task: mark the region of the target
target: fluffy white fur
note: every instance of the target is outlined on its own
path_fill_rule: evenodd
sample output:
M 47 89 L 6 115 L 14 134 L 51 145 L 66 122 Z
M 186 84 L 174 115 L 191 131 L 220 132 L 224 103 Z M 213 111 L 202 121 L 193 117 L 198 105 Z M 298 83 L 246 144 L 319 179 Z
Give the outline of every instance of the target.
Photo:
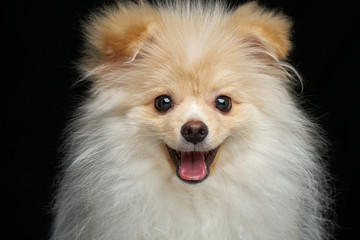
M 223 239 L 262 240 L 318 240 L 328 238 L 324 213 L 328 203 L 325 171 L 318 152 L 322 149 L 323 143 L 319 136 L 317 128 L 301 111 L 291 93 L 291 77 L 288 71 L 291 67 L 280 59 L 284 58 L 271 43 L 245 33 L 235 40 L 235 28 L 225 26 L 232 18 L 233 11 L 226 11 L 220 5 L 182 4 L 165 7 L 153 7 L 142 3 L 115 6 L 94 17 L 87 34 L 89 45 L 82 67 L 84 74 L 93 81 L 93 88 L 88 99 L 79 110 L 70 128 L 63 173 L 56 199 L 52 240 L 69 240 L 170 239 L 218 240 Z M 209 146 L 222 145 L 208 179 L 199 184 L 191 185 L 180 181 L 176 175 L 164 145 L 174 146 L 181 141 L 180 127 L 189 118 L 200 118 L 209 126 Z M 93 50 L 100 38 L 97 34 L 104 20 L 122 14 L 137 16 L 139 10 L 147 16 L 160 16 L 155 21 L 160 31 L 151 33 L 151 40 L 142 42 L 129 59 L 108 60 L 101 56 L 101 49 Z M 203 95 L 201 84 L 206 84 L 209 92 L 213 87 L 235 95 L 234 114 L 228 116 L 216 113 L 207 105 L 177 85 L 179 80 L 174 71 L 180 69 L 194 73 L 200 82 L 191 86 L 199 87 L 199 96 Z M 152 99 L 165 90 L 186 97 L 169 113 L 160 115 L 153 108 Z M 283 16 L 268 12 L 252 3 L 241 7 L 246 14 L 286 20 Z M 213 62 L 196 65 L 198 58 Z M 183 80 L 182 86 L 190 84 Z M 193 112 L 198 108 L 199 114 Z

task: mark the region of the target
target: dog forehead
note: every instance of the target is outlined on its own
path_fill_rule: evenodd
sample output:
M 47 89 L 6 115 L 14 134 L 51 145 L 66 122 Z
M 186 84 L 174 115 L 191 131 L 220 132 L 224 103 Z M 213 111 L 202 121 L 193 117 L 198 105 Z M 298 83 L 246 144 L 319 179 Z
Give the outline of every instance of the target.
M 205 101 L 210 97 L 214 95 L 216 91 L 216 86 L 214 76 L 209 76 L 206 72 L 193 70 L 195 71 L 189 73 L 185 73 L 179 76 L 178 75 L 178 79 L 174 79 L 172 92 L 173 90 L 180 98 L 189 100 L 191 104 L 188 105 L 193 107 L 191 108 L 197 109 L 200 102 Z
M 214 65 L 224 58 L 228 58 L 229 54 L 233 52 L 237 42 L 232 33 L 224 31 L 223 22 L 210 17 L 208 21 L 203 20 L 199 21 L 184 21 L 178 21 L 173 22 L 171 18 L 164 22 L 164 27 L 154 36 L 156 47 L 154 52 L 157 56 L 161 55 L 171 63 L 179 65 L 186 69 L 200 68 L 204 68 L 205 65 Z

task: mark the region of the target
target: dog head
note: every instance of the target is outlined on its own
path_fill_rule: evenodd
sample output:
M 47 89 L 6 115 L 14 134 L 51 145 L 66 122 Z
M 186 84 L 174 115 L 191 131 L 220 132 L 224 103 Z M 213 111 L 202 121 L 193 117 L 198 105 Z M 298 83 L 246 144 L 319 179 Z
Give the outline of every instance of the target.
M 93 79 L 94 93 L 102 96 L 104 107 L 125 116 L 127 120 L 138 127 L 137 137 L 145 139 L 162 152 L 171 163 L 179 179 L 189 183 L 197 183 L 206 179 L 218 161 L 233 161 L 225 158 L 224 149 L 231 144 L 245 144 L 244 139 L 254 132 L 254 127 L 260 120 L 259 113 L 272 115 L 280 114 L 272 107 L 281 101 L 279 91 L 283 91 L 287 78 L 279 61 L 286 57 L 290 49 L 289 35 L 290 23 L 283 15 L 266 11 L 254 3 L 245 4 L 234 11 L 229 11 L 213 6 L 205 6 L 213 11 L 202 11 L 200 7 L 189 5 L 187 11 L 175 5 L 171 8 L 155 8 L 143 3 L 139 5 L 128 4 L 105 10 L 105 14 L 94 16 L 92 21 L 87 27 L 87 46 L 81 67 L 85 75 Z

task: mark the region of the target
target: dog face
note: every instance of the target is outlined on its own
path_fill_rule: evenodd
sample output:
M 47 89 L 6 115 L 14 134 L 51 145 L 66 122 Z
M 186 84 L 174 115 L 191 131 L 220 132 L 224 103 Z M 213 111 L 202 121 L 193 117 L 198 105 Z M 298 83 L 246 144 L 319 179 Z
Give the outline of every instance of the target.
M 199 65 L 205 68 L 201 70 L 197 69 L 187 69 L 186 66 L 175 64 L 169 69 L 169 64 L 165 65 L 168 67 L 165 79 L 164 75 L 151 77 L 153 82 L 153 87 L 150 92 L 145 91 L 143 97 L 149 98 L 142 107 L 138 107 L 134 118 L 146 120 L 141 123 L 145 129 L 149 129 L 154 134 L 151 134 L 158 137 L 159 144 L 165 146 L 172 161 L 175 166 L 176 172 L 180 179 L 193 183 L 202 181 L 209 175 L 210 167 L 216 158 L 218 150 L 233 131 L 241 126 L 241 122 L 246 121 L 247 107 L 246 103 L 243 103 L 236 93 L 238 89 L 219 75 L 224 72 L 214 69 L 217 63 L 210 63 L 205 67 L 200 59 Z M 149 69 L 159 69 L 159 67 L 153 66 Z M 218 71 L 218 76 L 214 75 L 214 71 Z M 164 79 L 159 83 L 158 78 Z M 161 73 L 166 70 L 160 70 Z
M 245 103 L 245 99 L 239 97 L 239 86 L 232 85 L 233 77 L 225 77 L 223 69 L 216 69 L 219 64 L 218 59 L 204 66 L 202 61 L 206 59 L 206 55 L 198 64 L 205 69 L 189 68 L 183 64 L 165 64 L 165 60 L 150 61 L 145 57 L 135 60 L 141 63 L 142 68 L 150 69 L 145 78 L 130 78 L 138 80 L 126 86 L 128 98 L 134 105 L 129 107 L 131 121 L 135 122 L 144 131 L 141 135 L 153 136 L 151 140 L 156 142 L 165 149 L 166 155 L 174 166 L 177 175 L 184 181 L 192 183 L 203 181 L 209 175 L 212 164 L 216 158 L 218 151 L 229 136 L 236 132 L 240 131 L 242 125 L 247 121 L 251 105 Z M 129 72 L 134 72 L 131 65 Z M 139 68 L 136 64 L 134 68 Z
M 257 8 L 254 2 L 241 7 L 238 11 L 224 15 L 221 19 L 211 17 L 198 19 L 194 16 L 178 16 L 158 14 L 157 10 L 145 4 L 135 10 L 108 12 L 105 17 L 99 15 L 88 29 L 88 41 L 90 46 L 84 59 L 83 70 L 94 79 L 95 88 L 114 104 L 113 111 L 126 115 L 128 121 L 139 127 L 138 134 L 149 139 L 171 163 L 178 177 L 187 183 L 197 183 L 207 179 L 215 161 L 232 161 L 223 159 L 221 152 L 226 145 L 234 142 L 238 144 L 253 130 L 253 126 L 259 119 L 256 113 L 269 111 L 269 105 L 277 101 L 278 94 L 271 94 L 281 89 L 283 72 L 279 67 L 278 60 L 285 57 L 290 47 L 288 36 L 289 23 L 284 17 L 267 13 Z

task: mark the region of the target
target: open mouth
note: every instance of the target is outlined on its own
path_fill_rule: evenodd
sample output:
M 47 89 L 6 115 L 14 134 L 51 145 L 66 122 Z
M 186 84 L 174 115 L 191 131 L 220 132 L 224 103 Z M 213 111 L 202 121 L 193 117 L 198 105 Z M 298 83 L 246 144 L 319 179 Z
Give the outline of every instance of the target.
M 199 183 L 205 180 L 209 175 L 210 171 L 210 167 L 213 162 L 218 151 L 219 147 L 206 152 L 186 152 L 178 151 L 167 146 L 168 151 L 170 156 L 174 163 L 176 167 L 176 173 L 179 178 L 183 181 L 189 183 Z

